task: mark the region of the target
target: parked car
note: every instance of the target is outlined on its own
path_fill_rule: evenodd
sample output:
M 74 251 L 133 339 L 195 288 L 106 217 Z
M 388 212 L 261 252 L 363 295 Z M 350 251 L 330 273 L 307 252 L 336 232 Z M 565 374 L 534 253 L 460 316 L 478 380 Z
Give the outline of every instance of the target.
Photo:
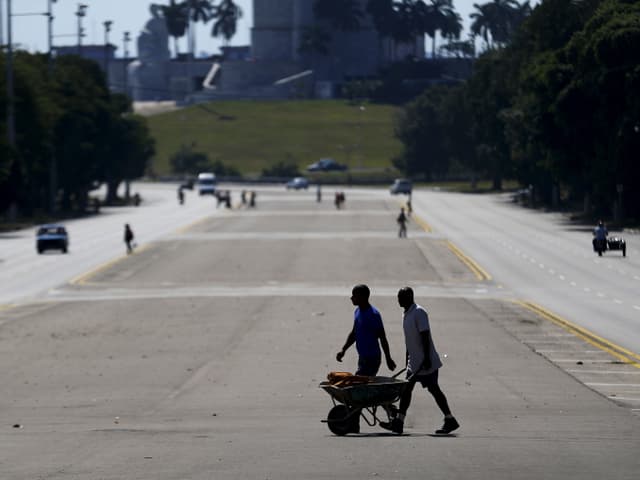
M 313 172 L 320 171 L 344 171 L 348 169 L 347 165 L 340 164 L 331 158 L 323 158 L 307 167 L 307 171 Z
M 66 254 L 68 251 L 69 239 L 68 234 L 64 226 L 57 224 L 47 224 L 38 228 L 36 236 L 36 247 L 38 254 L 42 254 L 44 251 L 52 249 L 61 251 Z
M 411 194 L 412 190 L 412 182 L 407 179 L 396 179 L 390 188 L 390 192 L 392 195 L 397 194 Z
M 286 186 L 287 190 L 292 189 L 296 190 L 303 189 L 308 189 L 309 183 L 309 182 L 306 178 L 302 177 L 295 177 L 287 182 Z

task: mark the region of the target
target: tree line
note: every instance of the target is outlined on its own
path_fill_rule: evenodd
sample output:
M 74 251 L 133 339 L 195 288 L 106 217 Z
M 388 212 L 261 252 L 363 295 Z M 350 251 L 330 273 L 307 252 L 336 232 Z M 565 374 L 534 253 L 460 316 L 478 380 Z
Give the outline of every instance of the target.
M 0 213 L 12 207 L 27 216 L 48 210 L 83 211 L 87 207 L 89 192 L 104 182 L 108 187 L 107 202 L 115 202 L 118 187 L 122 182 L 137 178 L 143 175 L 154 152 L 154 142 L 147 127 L 145 119 L 132 113 L 132 106 L 128 97 L 110 92 L 103 72 L 97 63 L 74 55 L 58 57 L 51 65 L 47 55 L 17 51 L 13 58 L 14 69 L 15 145 L 11 146 L 7 138 L 7 112 L 8 102 L 5 76 L 0 77 L 0 129 L 3 133 L 0 137 Z M 0 69 L 4 71 L 7 57 L 0 53 Z
M 509 38 L 491 29 L 487 34 L 487 50 L 476 60 L 471 78 L 456 85 L 430 88 L 408 105 L 397 122 L 396 134 L 404 145 L 404 152 L 393 163 L 407 174 L 431 179 L 449 175 L 453 172 L 472 172 L 474 176 L 492 178 L 494 189 L 501 189 L 504 178 L 512 178 L 531 188 L 537 200 L 550 206 L 562 202 L 581 205 L 586 214 L 640 219 L 640 50 L 640 2 L 631 0 L 546 0 L 537 5 Z

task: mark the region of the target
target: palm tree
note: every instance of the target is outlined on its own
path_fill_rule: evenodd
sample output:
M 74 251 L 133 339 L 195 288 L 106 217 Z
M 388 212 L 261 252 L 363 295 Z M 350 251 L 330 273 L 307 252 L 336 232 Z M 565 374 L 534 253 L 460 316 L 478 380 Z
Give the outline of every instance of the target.
M 470 28 L 473 36 L 481 36 L 489 49 L 493 49 L 492 28 L 496 21 L 492 17 L 493 12 L 489 4 L 477 5 L 479 4 L 472 4 L 476 11 L 469 14 L 472 21 Z
M 471 25 L 471 31 L 474 36 L 482 36 L 489 49 L 493 49 L 495 45 L 502 46 L 506 45 L 511 39 L 522 22 L 531 12 L 531 8 L 528 0 L 521 4 L 514 0 L 493 0 L 493 2 L 480 5 L 476 4 L 473 5 L 477 11 L 470 15 L 473 21 Z
M 184 0 L 182 3 L 184 9 L 185 9 L 188 20 L 189 42 L 189 49 L 192 59 L 195 55 L 196 45 L 195 23 L 199 22 L 208 23 L 213 7 L 209 0 Z
M 219 6 L 213 6 L 211 18 L 215 19 L 211 34 L 214 38 L 222 35 L 227 45 L 231 38 L 235 35 L 239 19 L 242 18 L 243 12 L 241 8 L 232 0 L 222 0 Z
M 430 4 L 426 6 L 425 25 L 424 32 L 432 38 L 432 57 L 436 57 L 436 33 L 439 32 L 442 37 L 450 39 L 459 37 L 462 30 L 462 24 L 460 16 L 456 11 L 451 0 L 430 0 Z
M 176 57 L 179 55 L 179 45 L 178 40 L 184 36 L 187 30 L 188 22 L 186 12 L 182 4 L 175 3 L 175 0 L 170 0 L 170 5 L 157 5 L 164 16 L 168 31 L 170 35 L 174 40 L 174 50 Z

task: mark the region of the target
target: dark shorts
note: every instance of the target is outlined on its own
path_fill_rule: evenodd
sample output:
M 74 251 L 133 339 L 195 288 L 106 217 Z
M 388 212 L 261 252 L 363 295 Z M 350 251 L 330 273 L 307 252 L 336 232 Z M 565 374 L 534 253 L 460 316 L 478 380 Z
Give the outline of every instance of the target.
M 439 369 L 436 369 L 435 371 L 429 374 L 421 375 L 417 375 L 414 379 L 415 383 L 420 383 L 423 388 L 429 388 L 438 386 L 438 375 Z M 411 376 L 408 372 L 407 377 Z
M 381 363 L 381 357 L 364 357 L 360 356 L 358 362 L 358 369 L 356 375 L 370 376 L 374 376 L 378 373 Z

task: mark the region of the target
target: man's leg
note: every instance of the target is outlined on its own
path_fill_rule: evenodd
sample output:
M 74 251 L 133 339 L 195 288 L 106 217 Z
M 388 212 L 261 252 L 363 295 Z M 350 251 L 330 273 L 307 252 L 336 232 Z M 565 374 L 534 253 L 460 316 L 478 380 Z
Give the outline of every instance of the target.
M 412 393 L 416 383 L 416 379 L 410 377 L 401 396 L 400 401 L 398 414 L 394 419 L 389 422 L 380 422 L 381 427 L 402 435 L 405 416 L 411 403 Z
M 425 386 L 434 398 L 438 406 L 444 415 L 444 424 L 441 429 L 437 430 L 436 433 L 443 434 L 449 433 L 459 428 L 459 424 L 452 414 L 446 397 L 440 388 L 438 382 L 438 369 L 435 372 L 421 379 L 422 385 Z

